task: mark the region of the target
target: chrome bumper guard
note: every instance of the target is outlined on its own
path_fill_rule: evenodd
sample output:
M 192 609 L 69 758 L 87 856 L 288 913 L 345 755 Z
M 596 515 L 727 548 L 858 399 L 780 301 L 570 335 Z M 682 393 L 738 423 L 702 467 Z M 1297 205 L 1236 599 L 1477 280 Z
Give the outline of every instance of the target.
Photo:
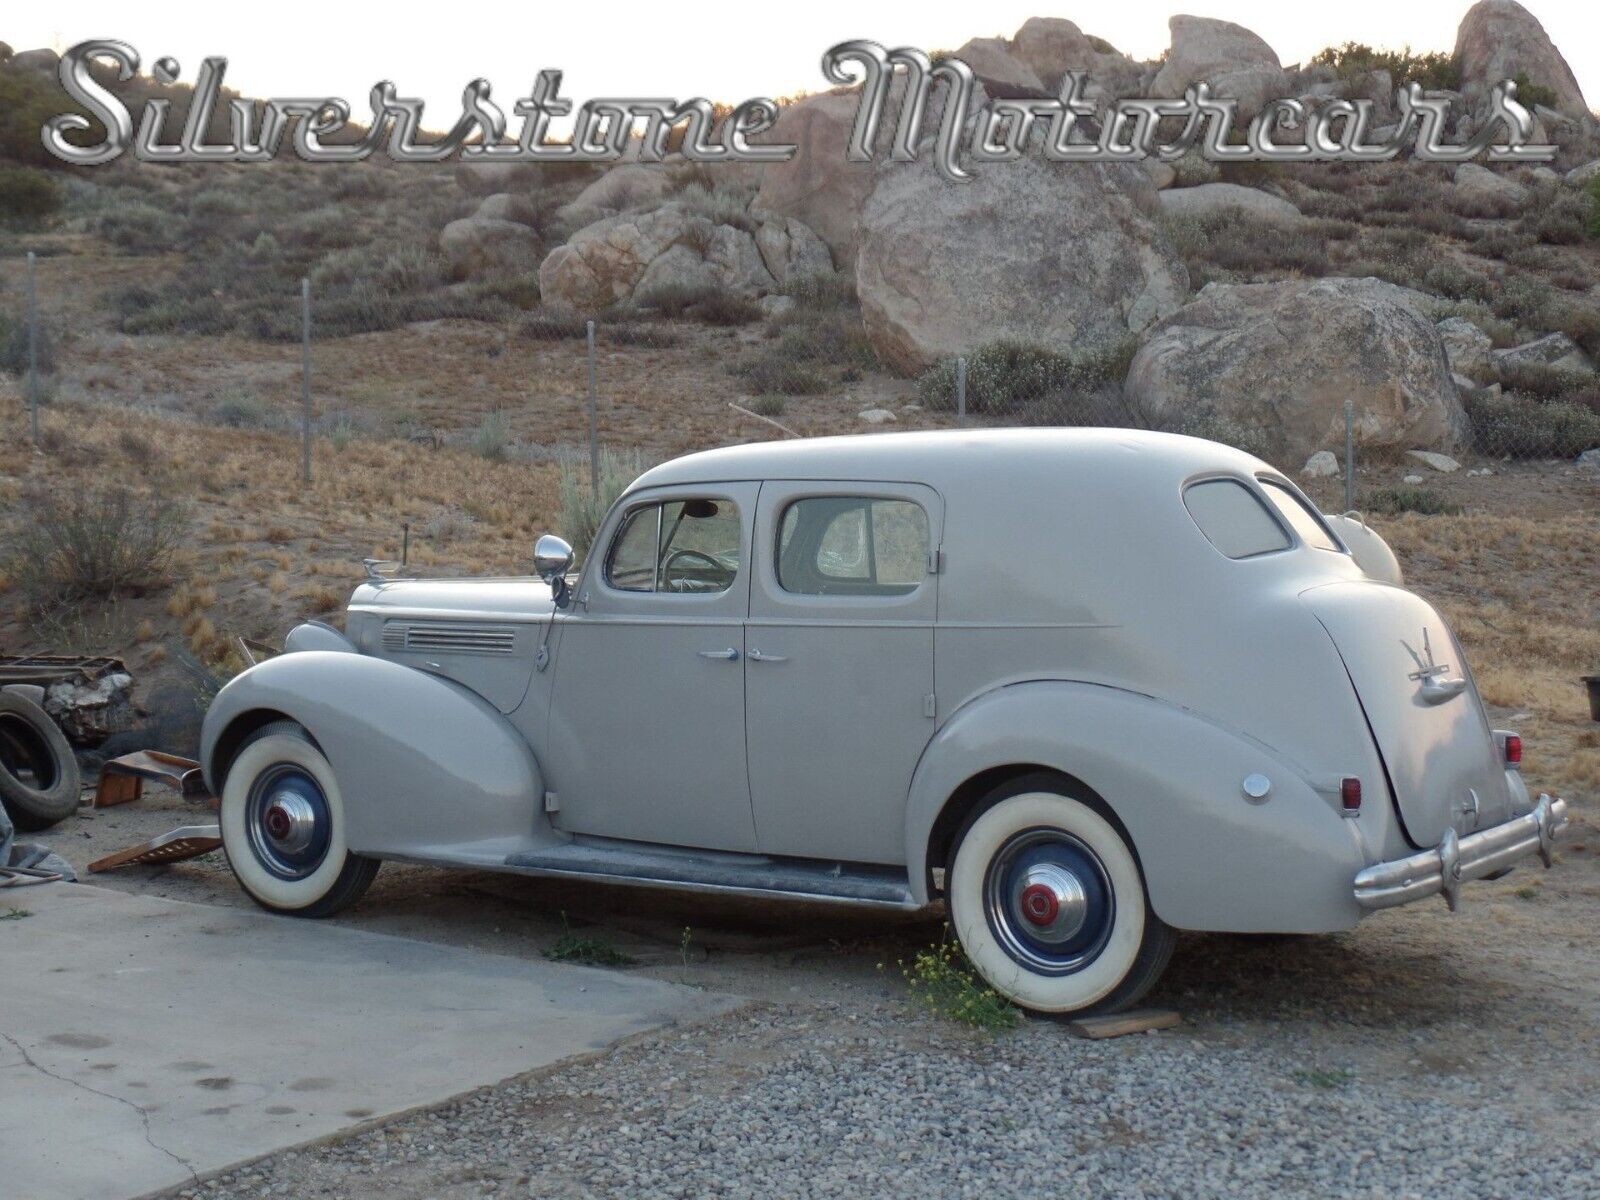
M 1542 794 L 1532 812 L 1462 838 L 1451 828 L 1436 847 L 1398 860 L 1376 864 L 1357 873 L 1354 883 L 1354 897 L 1363 908 L 1376 910 L 1400 905 L 1442 893 L 1451 911 L 1457 909 L 1459 888 L 1465 882 L 1500 874 L 1525 857 L 1537 854 L 1548 868 L 1552 863 L 1552 844 L 1567 828 L 1567 801 Z

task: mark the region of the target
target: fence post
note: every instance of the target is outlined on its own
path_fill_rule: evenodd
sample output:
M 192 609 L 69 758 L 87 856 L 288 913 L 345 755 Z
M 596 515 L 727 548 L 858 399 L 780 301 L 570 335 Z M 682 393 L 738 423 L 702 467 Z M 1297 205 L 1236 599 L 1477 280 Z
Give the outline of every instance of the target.
M 596 355 L 595 322 L 591 319 L 586 322 L 587 358 L 587 408 L 589 451 L 591 474 L 591 491 L 593 499 L 598 500 L 599 490 L 598 484 L 599 462 L 596 395 Z
M 1353 437 L 1354 407 L 1352 399 L 1347 398 L 1344 403 L 1345 435 L 1344 511 L 1349 512 L 1355 509 L 1354 492 L 1354 441 Z
M 312 479 L 312 410 L 311 387 L 311 303 L 309 277 L 302 277 L 302 357 L 303 361 L 302 396 L 302 479 L 304 484 L 309 485 Z
M 37 450 L 40 445 L 39 418 L 39 389 L 37 359 L 38 321 L 36 285 L 36 254 L 30 250 L 27 255 L 28 279 L 28 384 L 32 443 Z
M 958 357 L 956 367 L 956 391 L 958 423 L 964 425 L 966 421 L 966 382 L 967 360 L 963 357 Z

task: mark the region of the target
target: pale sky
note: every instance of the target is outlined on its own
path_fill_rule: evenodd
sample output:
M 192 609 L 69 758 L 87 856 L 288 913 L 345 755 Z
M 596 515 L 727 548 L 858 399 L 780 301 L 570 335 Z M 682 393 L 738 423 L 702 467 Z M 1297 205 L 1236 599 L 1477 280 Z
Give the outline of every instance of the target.
M 1152 58 L 1168 45 L 1167 16 L 1178 10 L 1239 22 L 1269 41 L 1285 64 L 1304 60 L 1326 45 L 1354 40 L 1385 48 L 1450 51 L 1469 0 L 1338 0 L 1212 0 L 1188 7 L 1183 0 L 1124 0 L 1110 5 L 1052 5 L 1048 0 L 922 1 L 914 4 L 875 4 L 832 0 L 704 5 L 678 2 L 499 3 L 490 0 L 434 5 L 387 0 L 345 5 L 179 3 L 132 5 L 125 0 L 75 0 L 72 4 L 15 6 L 0 21 L 0 37 L 18 50 L 109 37 L 130 42 L 141 54 L 143 71 L 164 54 L 177 57 L 190 83 L 203 56 L 220 54 L 229 60 L 227 83 L 252 96 L 338 96 L 349 100 L 362 120 L 368 90 L 381 78 L 429 102 L 427 127 L 441 129 L 454 121 L 462 87 L 475 76 L 488 77 L 504 106 L 527 92 L 539 68 L 564 70 L 563 95 L 578 102 L 596 96 L 702 96 L 726 102 L 826 88 L 818 63 L 824 50 L 840 40 L 861 38 L 928 49 L 952 49 L 972 36 L 1010 35 L 1030 15 L 1064 16 L 1137 58 Z M 1590 0 L 1530 0 L 1529 6 L 1568 59 L 1591 107 L 1600 108 L 1600 5 Z

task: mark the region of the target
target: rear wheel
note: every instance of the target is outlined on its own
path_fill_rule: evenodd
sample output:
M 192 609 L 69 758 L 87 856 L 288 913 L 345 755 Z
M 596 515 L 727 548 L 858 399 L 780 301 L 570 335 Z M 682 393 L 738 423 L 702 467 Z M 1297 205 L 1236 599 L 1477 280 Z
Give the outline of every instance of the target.
M 1002 788 L 971 816 L 959 835 L 947 875 L 947 898 L 951 921 L 968 959 L 993 988 L 1023 1008 L 1043 1013 L 1114 1012 L 1139 1000 L 1163 973 L 1176 942 L 1176 934 L 1150 910 L 1138 861 L 1118 829 L 1090 804 L 1065 794 L 1054 776 L 1031 776 Z
M 220 823 L 225 853 L 242 887 L 260 906 L 276 912 L 309 917 L 327 917 L 355 903 L 372 883 L 380 862 L 347 852 L 342 798 L 330 764 L 300 725 L 278 721 L 262 729 L 245 742 L 228 770 L 221 800 Z

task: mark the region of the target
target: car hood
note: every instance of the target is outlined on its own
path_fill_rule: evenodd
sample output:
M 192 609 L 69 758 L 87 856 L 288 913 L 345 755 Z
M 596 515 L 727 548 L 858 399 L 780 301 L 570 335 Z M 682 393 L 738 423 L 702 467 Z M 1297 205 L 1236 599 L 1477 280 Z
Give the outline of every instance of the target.
M 350 604 L 351 612 L 369 612 L 387 617 L 409 615 L 458 620 L 547 621 L 555 608 L 550 587 L 533 576 L 483 579 L 401 579 L 365 582 L 356 589 Z

